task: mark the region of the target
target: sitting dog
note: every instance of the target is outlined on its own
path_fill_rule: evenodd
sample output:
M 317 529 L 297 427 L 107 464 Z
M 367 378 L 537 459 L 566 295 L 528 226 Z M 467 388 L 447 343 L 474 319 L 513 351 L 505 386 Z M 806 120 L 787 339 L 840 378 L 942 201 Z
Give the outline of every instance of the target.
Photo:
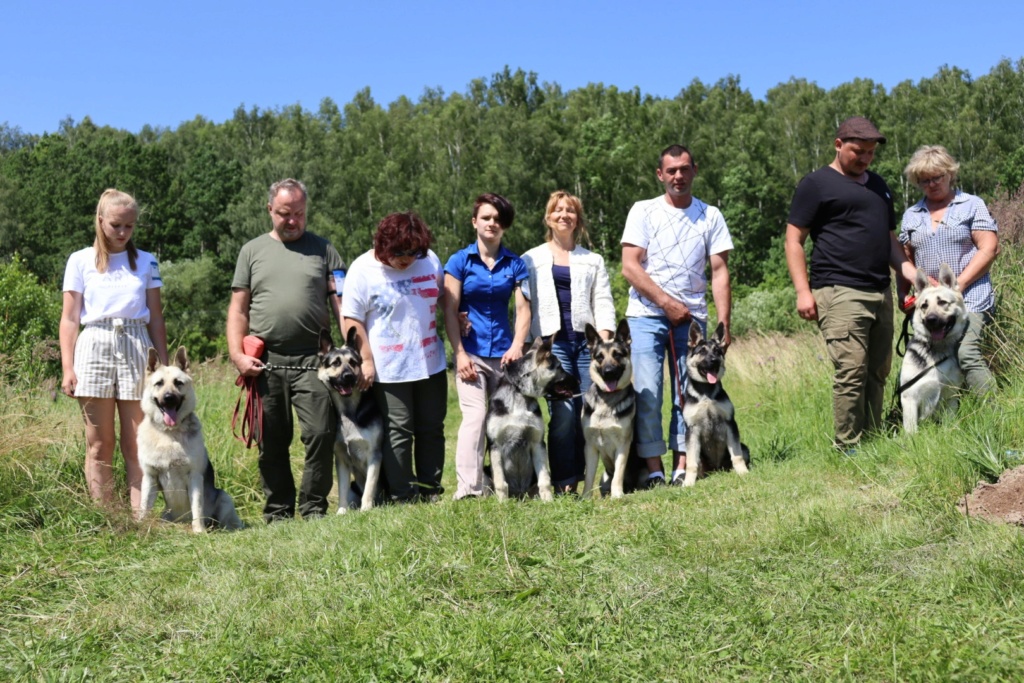
M 915 433 L 918 423 L 939 411 L 943 415 L 953 415 L 958 407 L 958 390 L 964 380 L 957 354 L 958 345 L 967 328 L 967 311 L 953 272 L 944 262 L 940 267 L 938 285 L 932 286 L 923 270 L 919 269 L 915 279 L 916 301 L 912 319 L 913 335 L 908 344 L 900 375 L 900 394 L 904 426 L 906 433 Z
M 683 409 L 683 419 L 687 431 L 686 438 L 687 453 L 684 486 L 692 486 L 703 472 L 732 469 L 742 475 L 748 473 L 750 453 L 741 442 L 733 405 L 721 384 L 725 371 L 725 359 L 726 349 L 722 344 L 725 334 L 725 326 L 720 322 L 712 338 L 706 340 L 699 324 L 692 322 L 689 329 L 686 369 L 688 378 Z
M 215 486 L 215 474 L 204 443 L 201 424 L 195 412 L 197 401 L 192 379 L 188 374 L 188 361 L 185 348 L 179 347 L 171 365 L 160 364 L 155 348 L 148 349 L 147 375 L 141 404 L 144 417 L 137 431 L 138 458 L 143 474 L 141 493 L 142 504 L 137 516 L 140 520 L 154 507 L 158 489 L 163 492 L 166 505 L 162 518 L 172 521 L 191 521 L 193 532 L 202 533 L 208 525 L 232 530 L 243 528 L 230 495 Z
M 628 322 L 624 319 L 619 323 L 614 338 L 608 341 L 603 340 L 596 329 L 588 323 L 585 332 L 591 355 L 589 372 L 592 383 L 583 398 L 582 423 L 585 441 L 586 474 L 582 496 L 587 497 L 592 491 L 599 457 L 604 466 L 604 480 L 610 478 L 610 491 L 613 498 L 622 497 L 632 443 L 636 408 L 630 352 L 631 337 Z
M 335 456 L 339 502 L 338 515 L 357 507 L 364 511 L 372 509 L 377 492 L 382 458 L 383 419 L 375 402 L 369 394 L 359 390 L 358 385 L 362 377 L 362 358 L 358 350 L 356 329 L 351 327 L 343 347 L 335 347 L 328 330 L 321 330 L 319 361 L 317 376 L 330 390 L 331 399 L 338 416 L 338 426 L 335 444 Z M 361 497 L 354 491 L 350 479 L 355 474 L 355 484 L 361 491 Z
M 573 397 L 579 390 L 578 380 L 566 372 L 551 351 L 552 339 L 538 337 L 522 357 L 505 365 L 499 377 L 489 405 L 485 423 L 485 433 L 490 445 L 489 451 L 495 493 L 499 501 L 505 501 L 509 495 L 520 497 L 528 494 L 535 476 L 540 498 L 545 501 L 553 500 L 553 491 L 544 439 L 544 425 L 538 399 L 542 397 L 565 399 Z

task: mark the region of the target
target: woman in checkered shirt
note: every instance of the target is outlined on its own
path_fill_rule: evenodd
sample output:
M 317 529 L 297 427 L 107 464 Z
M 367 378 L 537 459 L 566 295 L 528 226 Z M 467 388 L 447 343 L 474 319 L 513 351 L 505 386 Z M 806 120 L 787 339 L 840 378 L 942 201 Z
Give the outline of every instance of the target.
M 905 170 L 909 182 L 918 186 L 925 195 L 920 201 L 907 209 L 903 217 L 900 240 L 908 257 L 917 267 L 922 268 L 934 284 L 941 263 L 949 264 L 955 274 L 968 311 L 969 325 L 958 351 L 959 362 L 969 388 L 978 394 L 995 390 L 996 384 L 981 352 L 981 339 L 984 326 L 991 320 L 995 301 L 989 270 L 999 251 L 997 227 L 983 200 L 956 188 L 959 165 L 943 146 L 921 146 L 911 158 Z

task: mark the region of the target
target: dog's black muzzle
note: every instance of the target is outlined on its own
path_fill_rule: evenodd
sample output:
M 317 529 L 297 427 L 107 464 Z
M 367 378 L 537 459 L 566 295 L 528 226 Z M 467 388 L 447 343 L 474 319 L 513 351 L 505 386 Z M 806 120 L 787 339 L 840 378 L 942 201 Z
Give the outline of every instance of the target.
M 353 391 L 357 383 L 357 377 L 356 373 L 350 371 L 346 371 L 341 374 L 330 378 L 330 386 L 342 395 L 350 395 Z
M 159 408 L 164 411 L 170 410 L 177 411 L 183 402 L 184 398 L 181 394 L 169 391 L 168 391 L 154 397 L 154 401 Z
M 570 399 L 580 392 L 580 384 L 578 379 L 562 370 L 558 376 L 549 384 L 544 394 L 546 398 L 555 399 Z
M 956 315 L 952 316 L 947 319 L 937 314 L 932 313 L 925 316 L 923 322 L 925 327 L 935 339 L 941 339 L 951 332 L 957 321 Z
M 602 379 L 607 383 L 617 383 L 624 373 L 625 367 L 620 363 L 605 363 L 599 367 L 599 373 Z

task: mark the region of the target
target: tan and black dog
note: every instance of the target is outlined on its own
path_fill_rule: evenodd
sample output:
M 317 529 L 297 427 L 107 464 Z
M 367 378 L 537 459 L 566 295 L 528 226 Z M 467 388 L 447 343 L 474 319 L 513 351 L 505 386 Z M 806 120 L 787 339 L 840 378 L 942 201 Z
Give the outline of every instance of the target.
M 215 486 L 215 474 L 204 443 L 201 423 L 195 412 L 197 401 L 193 380 L 188 373 L 188 361 L 185 347 L 179 347 L 171 365 L 160 364 L 155 348 L 148 351 L 147 375 L 141 405 L 144 416 L 137 433 L 138 458 L 143 474 L 139 520 L 153 509 L 158 491 L 163 491 L 166 506 L 162 517 L 170 521 L 191 522 L 193 531 L 201 534 L 208 525 L 229 529 L 241 529 L 243 524 L 236 511 L 231 496 Z
M 604 464 L 604 480 L 610 479 L 611 498 L 623 497 L 627 483 L 627 464 L 630 458 L 636 408 L 635 391 L 632 384 L 631 339 L 628 321 L 624 319 L 619 324 L 613 339 L 604 341 L 592 325 L 587 324 L 585 331 L 591 354 L 589 372 L 592 383 L 583 398 L 582 421 L 585 443 L 586 474 L 582 496 L 587 497 L 592 491 L 599 459 Z
M 706 339 L 699 325 L 692 321 L 689 330 L 686 370 L 688 379 L 682 416 L 686 427 L 686 471 L 683 486 L 692 486 L 703 472 L 733 469 L 739 474 L 748 474 L 750 453 L 741 442 L 733 405 L 721 383 L 725 370 L 724 324 L 720 323 L 711 339 Z
M 349 330 L 344 347 L 335 347 L 327 329 L 320 332 L 320 348 L 317 376 L 328 388 L 338 416 L 338 426 L 334 449 L 339 503 L 337 514 L 343 514 L 349 509 L 371 510 L 377 494 L 382 458 L 383 420 L 376 403 L 368 393 L 360 391 L 358 387 L 362 376 L 362 358 L 357 348 L 357 331 L 353 326 Z

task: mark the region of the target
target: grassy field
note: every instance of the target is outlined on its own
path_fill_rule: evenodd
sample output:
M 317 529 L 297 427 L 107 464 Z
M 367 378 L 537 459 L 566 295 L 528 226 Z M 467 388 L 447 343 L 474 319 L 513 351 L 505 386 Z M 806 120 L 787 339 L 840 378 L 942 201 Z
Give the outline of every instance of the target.
M 749 338 L 734 344 L 725 383 L 738 407 L 738 421 L 756 464 L 751 476 L 713 475 L 689 490 L 663 488 L 614 501 L 559 498 L 554 503 L 466 501 L 388 508 L 316 521 L 263 525 L 255 455 L 230 438 L 229 419 L 236 395 L 231 369 L 218 363 L 197 368 L 203 419 L 221 484 L 235 497 L 249 530 L 195 537 L 186 528 L 101 513 L 89 505 L 81 471 L 83 436 L 76 404 L 40 388 L 0 387 L 0 680 L 248 680 L 463 681 L 494 680 L 650 681 L 707 680 L 1023 680 L 1024 670 L 1024 540 L 1019 529 L 963 518 L 954 503 L 982 478 L 993 478 L 1024 449 L 1024 382 L 1015 362 L 1004 362 L 1002 391 L 992 402 L 965 401 L 958 425 L 928 425 L 912 438 L 899 434 L 876 437 L 850 459 L 831 451 L 830 371 L 818 336 Z M 459 412 L 452 401 L 447 426 L 451 454 Z M 445 485 L 454 491 L 454 468 L 449 460 Z

